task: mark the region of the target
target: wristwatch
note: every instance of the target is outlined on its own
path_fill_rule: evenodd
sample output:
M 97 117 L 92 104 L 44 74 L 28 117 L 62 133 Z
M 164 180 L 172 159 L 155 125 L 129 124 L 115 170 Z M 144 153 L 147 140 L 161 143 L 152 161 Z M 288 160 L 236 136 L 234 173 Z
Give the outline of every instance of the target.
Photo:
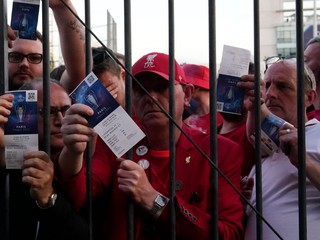
M 47 205 L 45 206 L 44 207 L 39 204 L 37 200 L 35 200 L 37 206 L 41 209 L 45 209 L 50 208 L 54 206 L 57 198 L 57 193 L 53 192 L 49 197 L 49 199 Z
M 161 194 L 158 194 L 155 199 L 153 203 L 153 205 L 151 209 L 150 208 L 150 213 L 153 215 L 157 216 L 160 211 L 166 206 L 169 200 L 169 199 Z

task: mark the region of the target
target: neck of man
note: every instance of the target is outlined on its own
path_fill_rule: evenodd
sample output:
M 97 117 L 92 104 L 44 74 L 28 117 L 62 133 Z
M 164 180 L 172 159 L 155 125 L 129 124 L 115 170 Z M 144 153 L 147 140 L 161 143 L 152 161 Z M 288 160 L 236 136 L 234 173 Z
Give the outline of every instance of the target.
M 246 122 L 246 116 L 242 116 L 238 118 L 237 117 L 237 121 L 229 121 L 225 119 L 224 118 L 223 123 L 220 131 L 218 132 L 221 134 L 226 134 L 233 131 L 241 126 Z
M 195 99 L 199 104 L 196 110 L 196 114 L 201 116 L 202 115 L 208 114 L 210 110 L 209 98 L 205 97 L 203 97 L 201 98 Z
M 158 129 L 156 128 L 155 130 L 155 128 L 148 130 L 144 130 L 148 140 L 148 142 L 150 149 L 157 150 L 169 150 L 170 146 L 169 135 L 169 127 L 163 127 Z M 174 139 L 175 146 L 181 134 L 180 130 L 175 127 L 174 128 L 174 133 L 175 137 Z M 182 125 L 183 124 L 178 125 L 181 127 Z

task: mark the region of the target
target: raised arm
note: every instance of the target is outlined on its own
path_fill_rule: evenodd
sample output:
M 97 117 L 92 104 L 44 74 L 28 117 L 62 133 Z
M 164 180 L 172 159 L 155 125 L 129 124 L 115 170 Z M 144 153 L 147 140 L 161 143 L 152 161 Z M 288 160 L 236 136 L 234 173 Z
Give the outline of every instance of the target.
M 297 130 L 293 125 L 286 124 L 279 130 L 279 137 L 281 150 L 287 155 L 291 162 L 295 167 L 299 168 L 298 149 L 298 134 Z M 309 153 L 307 152 L 305 156 L 305 160 L 306 174 L 307 177 L 316 188 L 320 191 L 320 154 L 316 152 Z
M 67 112 L 62 122 L 61 133 L 62 131 L 65 146 L 64 147 L 59 158 L 58 164 L 59 168 L 59 177 L 66 179 L 71 178 L 78 173 L 79 173 L 82 167 L 83 155 L 89 140 L 96 135 L 94 131 L 88 124 L 86 117 L 93 115 L 93 110 L 89 107 L 85 105 L 81 104 L 73 104 Z
M 247 123 L 247 135 L 250 142 L 253 143 L 251 137 L 253 134 L 255 130 L 255 113 L 254 109 L 255 93 L 254 89 L 255 89 L 254 75 L 251 74 L 242 76 L 242 81 L 238 82 L 237 86 L 241 88 L 245 89 L 246 93 L 245 92 L 244 106 L 248 112 Z M 262 79 L 260 82 L 260 88 L 261 92 L 260 97 L 261 109 L 261 120 L 262 122 L 265 118 L 270 112 L 264 103 L 265 95 L 265 83 Z
M 49 5 L 53 12 L 56 23 L 58 28 L 60 39 L 61 49 L 66 69 L 61 78 L 61 82 L 66 89 L 70 92 L 84 79 L 86 73 L 85 70 L 85 49 L 84 28 L 81 24 L 76 18 L 63 3 L 59 0 L 50 0 Z M 70 0 L 65 0 L 68 6 L 75 12 L 75 8 Z

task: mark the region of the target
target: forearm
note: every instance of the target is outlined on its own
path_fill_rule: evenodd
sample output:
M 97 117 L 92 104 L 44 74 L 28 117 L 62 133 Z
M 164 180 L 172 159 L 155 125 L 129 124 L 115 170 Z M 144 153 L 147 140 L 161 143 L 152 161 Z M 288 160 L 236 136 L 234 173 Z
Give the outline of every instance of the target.
M 58 177 L 62 179 L 69 179 L 73 177 L 80 172 L 83 162 L 83 153 L 77 153 L 68 149 L 67 147 L 64 147 L 60 155 L 58 162 Z
M 66 70 L 62 76 L 61 82 L 64 86 L 69 92 L 73 90 L 84 78 L 86 73 L 85 70 L 85 49 L 84 28 L 81 24 L 71 12 L 64 6 L 58 6 L 52 7 L 53 12 L 58 29 L 60 38 L 60 44 Z M 68 6 L 75 12 L 76 12 L 74 7 L 71 2 L 72 1 L 67 1 Z

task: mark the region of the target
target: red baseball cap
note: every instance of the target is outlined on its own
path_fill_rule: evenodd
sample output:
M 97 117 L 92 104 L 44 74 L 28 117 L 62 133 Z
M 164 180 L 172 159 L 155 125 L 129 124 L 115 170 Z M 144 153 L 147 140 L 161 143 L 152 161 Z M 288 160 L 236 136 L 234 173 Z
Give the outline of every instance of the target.
M 195 86 L 203 88 L 209 90 L 209 71 L 208 67 L 200 65 L 192 64 L 184 64 L 183 66 L 183 70 L 184 70 L 187 83 L 190 83 L 194 85 Z
M 169 56 L 166 54 L 157 52 L 153 52 L 145 55 L 138 60 L 132 67 L 132 73 L 134 77 L 141 73 L 147 72 L 154 73 L 158 75 L 169 81 Z M 180 65 L 175 61 L 174 66 L 175 64 L 175 70 L 174 68 L 175 74 L 175 83 L 178 84 L 184 84 L 186 83 L 185 76 L 184 72 Z

